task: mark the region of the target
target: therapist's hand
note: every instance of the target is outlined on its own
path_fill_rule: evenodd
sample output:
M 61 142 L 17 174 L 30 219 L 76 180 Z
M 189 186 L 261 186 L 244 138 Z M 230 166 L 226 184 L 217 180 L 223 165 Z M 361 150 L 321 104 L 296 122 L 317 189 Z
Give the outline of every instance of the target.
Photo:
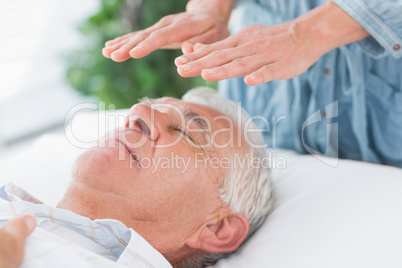
M 32 233 L 36 226 L 36 222 L 33 216 L 25 215 L 13 219 L 8 222 L 0 231 L 0 267 L 5 268 L 18 267 L 21 263 L 23 259 L 25 242 L 26 238 Z
M 196 51 L 177 58 L 174 63 L 177 65 L 179 74 L 184 77 L 191 77 L 201 75 L 206 81 L 215 81 L 235 77 L 245 77 L 245 83 L 249 85 L 256 85 L 276 79 L 288 79 L 300 74 L 307 70 L 323 54 L 322 50 L 316 49 L 310 49 L 311 44 L 305 36 L 300 35 L 296 24 L 290 25 L 286 24 L 271 27 L 258 25 L 247 26 L 242 29 L 236 34 L 222 41 L 209 45 L 195 44 Z
M 158 49 L 163 48 L 180 48 L 185 41 L 186 43 L 183 47 L 184 52 L 192 52 L 192 44 L 197 43 L 212 43 L 223 39 L 229 35 L 228 29 L 224 20 L 207 13 L 198 13 L 184 12 L 166 16 L 149 28 L 139 31 L 130 33 L 105 43 L 105 47 L 102 51 L 104 56 L 117 62 L 121 62 L 133 58 L 141 58 Z
M 356 41 L 369 35 L 352 17 L 331 1 L 330 1 L 323 5 L 290 22 L 274 26 L 253 25 L 245 27 L 236 34 L 216 43 L 208 45 L 200 44 L 195 44 L 195 51 L 179 57 L 175 60 L 180 75 L 184 77 L 191 77 L 201 75 L 206 81 L 215 81 L 235 77 L 244 77 L 245 84 L 256 85 L 277 79 L 289 79 L 303 73 L 323 55 L 336 47 Z

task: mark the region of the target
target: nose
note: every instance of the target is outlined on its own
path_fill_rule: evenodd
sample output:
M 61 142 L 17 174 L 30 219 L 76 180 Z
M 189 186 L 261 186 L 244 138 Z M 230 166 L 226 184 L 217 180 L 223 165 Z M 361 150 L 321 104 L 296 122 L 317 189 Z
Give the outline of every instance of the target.
M 157 110 L 152 108 L 145 104 L 140 103 L 135 105 L 130 109 L 128 118 L 126 122 L 125 127 L 141 133 L 145 136 L 152 141 L 156 141 L 159 136 L 159 131 L 160 125 L 157 124 L 163 115 Z

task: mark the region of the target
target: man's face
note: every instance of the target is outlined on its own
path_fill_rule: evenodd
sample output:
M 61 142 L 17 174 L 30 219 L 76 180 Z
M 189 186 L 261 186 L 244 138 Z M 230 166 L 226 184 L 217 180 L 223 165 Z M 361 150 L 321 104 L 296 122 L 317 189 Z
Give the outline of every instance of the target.
M 93 212 L 101 217 L 118 219 L 128 226 L 133 228 L 161 252 L 169 247 L 174 247 L 175 243 L 183 241 L 202 225 L 219 219 L 230 212 L 221 202 L 218 189 L 230 170 L 228 160 L 235 152 L 240 153 L 237 126 L 227 117 L 213 109 L 171 98 L 155 99 L 149 104 L 137 104 L 131 108 L 124 127 L 106 135 L 104 145 L 88 151 L 78 158 L 73 169 L 74 192 Z

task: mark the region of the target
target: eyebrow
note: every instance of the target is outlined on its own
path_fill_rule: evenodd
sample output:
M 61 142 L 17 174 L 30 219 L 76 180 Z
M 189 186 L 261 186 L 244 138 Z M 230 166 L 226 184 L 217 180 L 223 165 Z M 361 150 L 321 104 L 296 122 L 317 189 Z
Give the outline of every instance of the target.
M 206 132 L 210 131 L 209 130 L 208 125 L 201 115 L 200 115 L 195 111 L 189 108 L 185 107 L 184 110 L 184 116 L 187 121 L 191 121 L 195 123 L 200 129 Z
M 183 110 L 184 117 L 186 121 L 186 122 L 190 122 L 195 124 L 196 125 L 198 129 L 189 129 L 190 132 L 201 132 L 202 134 L 202 144 L 204 144 L 208 142 L 208 140 L 207 135 L 208 135 L 210 131 L 209 126 L 202 116 L 195 111 L 187 107 L 184 107 Z

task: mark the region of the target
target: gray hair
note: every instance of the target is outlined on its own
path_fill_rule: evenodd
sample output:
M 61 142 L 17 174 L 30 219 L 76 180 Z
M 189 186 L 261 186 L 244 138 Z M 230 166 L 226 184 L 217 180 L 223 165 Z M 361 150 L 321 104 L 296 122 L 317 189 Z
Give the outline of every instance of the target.
M 260 227 L 272 208 L 272 187 L 270 179 L 270 171 L 268 167 L 263 165 L 263 159 L 267 158 L 266 148 L 264 148 L 264 139 L 259 131 L 247 132 L 247 142 L 249 146 L 247 163 L 240 167 L 233 167 L 227 178 L 225 178 L 220 189 L 220 197 L 223 203 L 227 205 L 234 213 L 241 213 L 249 220 L 250 228 L 247 239 Z M 183 101 L 204 105 L 212 108 L 230 117 L 238 126 L 242 130 L 256 128 L 250 117 L 245 110 L 241 108 L 238 104 L 226 99 L 211 88 L 204 87 L 200 87 L 191 90 L 182 97 Z M 182 267 L 203 267 L 214 264 L 221 258 L 226 257 L 232 253 L 214 253 L 205 252 L 185 259 L 181 264 Z M 256 158 L 260 161 L 258 166 L 249 162 Z

